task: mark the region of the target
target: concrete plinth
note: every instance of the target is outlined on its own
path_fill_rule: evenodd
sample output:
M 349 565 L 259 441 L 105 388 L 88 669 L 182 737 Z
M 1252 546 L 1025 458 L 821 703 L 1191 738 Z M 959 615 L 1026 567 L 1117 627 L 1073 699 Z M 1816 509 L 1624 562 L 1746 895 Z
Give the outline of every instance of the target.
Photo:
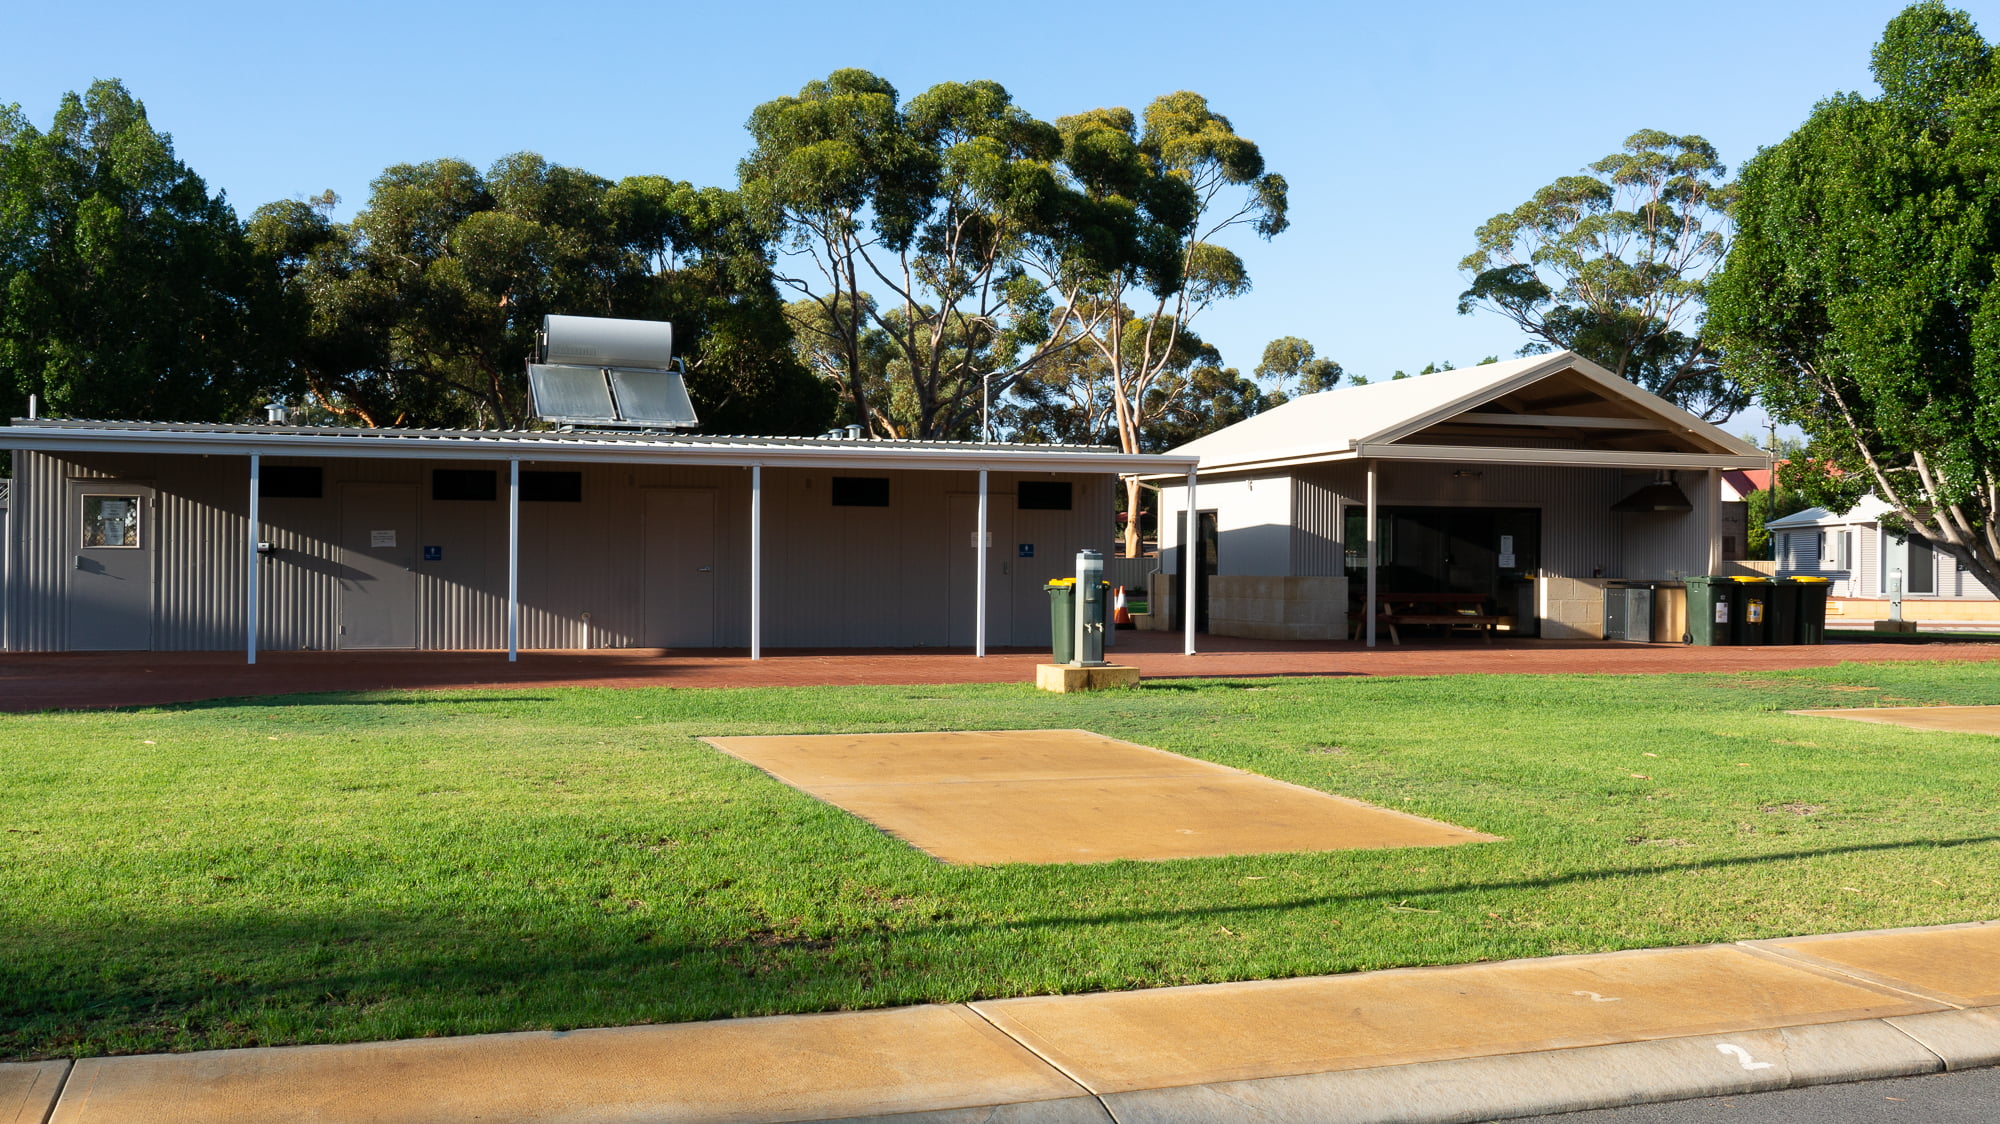
M 1080 691 L 1134 687 L 1139 681 L 1140 675 L 1138 667 L 1123 665 L 1109 665 L 1094 667 L 1080 667 L 1063 664 L 1038 664 L 1036 671 L 1036 686 L 1041 689 L 1061 693 Z
M 1917 633 L 1917 622 L 1913 620 L 1878 620 L 1873 622 L 1873 631 L 1880 633 Z

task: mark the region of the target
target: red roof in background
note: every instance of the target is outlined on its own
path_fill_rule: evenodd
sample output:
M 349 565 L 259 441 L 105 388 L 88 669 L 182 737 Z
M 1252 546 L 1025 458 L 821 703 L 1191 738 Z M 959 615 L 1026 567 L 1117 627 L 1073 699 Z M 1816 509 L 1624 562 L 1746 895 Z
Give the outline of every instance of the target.
M 1726 487 L 1733 490 L 1738 497 L 1746 497 L 1754 492 L 1768 489 L 1771 483 L 1772 471 L 1751 469 L 1728 469 L 1721 474 Z

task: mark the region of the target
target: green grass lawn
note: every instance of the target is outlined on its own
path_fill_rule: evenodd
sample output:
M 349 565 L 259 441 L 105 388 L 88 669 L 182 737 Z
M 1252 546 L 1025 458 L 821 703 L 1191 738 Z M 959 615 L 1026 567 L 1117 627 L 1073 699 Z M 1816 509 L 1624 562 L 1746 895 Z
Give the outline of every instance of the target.
M 766 690 L 560 690 L 323 695 L 106 713 L 0 716 L 0 1056 L 12 1059 L 640 1023 L 1324 973 L 2000 917 L 2000 739 L 1791 716 L 1786 708 L 2000 702 L 1993 665 L 1902 663 L 1730 676 L 1361 678 L 1151 682 L 1136 691 L 1058 697 L 1020 686 Z M 1506 836 L 1501 844 L 1080 866 L 948 867 L 696 741 L 696 735 L 1034 727 L 1087 729 Z

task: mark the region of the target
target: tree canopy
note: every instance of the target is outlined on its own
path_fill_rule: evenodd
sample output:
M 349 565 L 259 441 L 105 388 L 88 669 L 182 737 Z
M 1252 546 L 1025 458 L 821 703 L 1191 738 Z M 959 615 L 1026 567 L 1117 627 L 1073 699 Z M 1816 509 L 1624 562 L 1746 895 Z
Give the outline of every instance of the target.
M 1518 208 L 1492 217 L 1476 231 L 1477 247 L 1459 263 L 1472 280 L 1457 304 L 1462 315 L 1484 308 L 1508 318 L 1531 338 L 1522 355 L 1555 349 L 1570 349 L 1709 421 L 1721 421 L 1748 404 L 1748 395 L 1721 374 L 1717 353 L 1702 331 L 1706 279 L 1727 254 L 1726 212 L 1733 193 L 1715 149 L 1703 137 L 1643 130 L 1628 137 L 1622 149 L 1542 188 Z
M 1316 393 L 1333 389 L 1346 374 L 1342 365 L 1330 358 L 1319 356 L 1311 343 L 1299 337 L 1286 336 L 1271 341 L 1266 345 L 1259 363 L 1253 372 L 1256 377 L 1272 381 L 1280 393 L 1288 393 L 1295 384 L 1300 393 Z
M 1965 13 L 1925 0 L 1891 20 L 1872 58 L 1881 96 L 1840 93 L 1821 102 L 1800 129 L 1743 166 L 1735 215 L 1738 233 L 1726 265 L 1711 285 L 1709 326 L 1721 341 L 1727 372 L 1756 393 L 1773 418 L 1799 426 L 1810 439 L 1808 455 L 1780 469 L 1785 487 L 1840 512 L 1871 490 L 1893 509 L 1884 524 L 1899 533 L 1922 535 L 2000 595 L 2000 284 L 2000 84 L 1989 47 Z
M 553 313 L 673 320 L 683 341 L 689 388 L 707 429 L 720 431 L 806 433 L 822 430 L 831 411 L 827 393 L 798 362 L 763 255 L 763 243 L 733 193 L 648 175 L 611 181 L 522 152 L 502 159 L 484 174 L 458 159 L 390 167 L 374 182 L 369 203 L 347 224 L 329 222 L 324 206 L 282 201 L 259 209 L 249 225 L 253 245 L 280 266 L 288 314 L 285 352 L 294 385 L 326 409 L 372 425 L 522 427 L 531 419 L 523 366 L 544 316 Z
M 171 136 L 152 127 L 144 106 L 117 81 L 98 81 L 85 94 L 64 96 L 47 131 L 37 130 L 14 105 L 0 107 L 0 408 L 19 415 L 32 393 L 53 413 L 92 418 L 201 421 L 232 420 L 254 409 L 277 376 L 264 316 L 270 279 L 245 243 L 235 212 L 175 155 Z

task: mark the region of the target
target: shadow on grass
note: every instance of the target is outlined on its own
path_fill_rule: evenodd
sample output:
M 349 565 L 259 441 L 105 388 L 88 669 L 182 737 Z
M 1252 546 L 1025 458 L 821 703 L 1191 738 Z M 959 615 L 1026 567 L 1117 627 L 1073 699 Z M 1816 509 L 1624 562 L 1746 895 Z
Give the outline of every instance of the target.
M 1947 839 L 1896 841 L 1638 866 L 1596 869 L 1529 879 L 1481 881 L 1426 887 L 1409 886 L 1345 894 L 1328 894 L 1277 901 L 1186 909 L 1109 912 L 1086 918 L 1032 918 L 979 926 L 985 929 L 1027 929 L 1057 925 L 1137 923 L 1211 917 L 1228 917 L 1380 901 L 1395 903 L 1418 899 L 1447 897 L 1458 894 L 1516 890 L 1541 890 L 1581 884 L 1671 874 L 1692 870 L 1721 870 L 1841 855 L 1915 849 L 1941 849 L 2000 843 L 2000 834 Z M 931 931 L 949 931 L 949 925 Z M 1504 842 L 1479 846 L 1505 846 Z
M 1340 904 L 1426 902 L 1436 905 L 1455 895 L 1557 887 L 1899 850 L 1956 848 L 2000 842 L 2000 834 L 1949 839 L 1896 841 L 1568 872 L 1533 878 L 1397 887 L 1260 902 L 1029 916 L 1011 920 L 919 919 L 858 925 L 809 938 L 762 929 L 692 939 L 682 917 L 533 920 L 506 908 L 467 914 L 442 905 L 401 915 L 373 910 L 294 918 L 245 916 L 160 924 L 128 923 L 116 931 L 85 934 L 53 928 L 12 934 L 13 955 L 0 962 L 0 1058 L 24 1059 L 666 1022 L 993 997 L 1049 990 L 1046 971 L 1018 969 L 1046 947 L 1053 972 L 1088 929 L 1310 911 Z M 1057 990 L 1080 991 L 1133 986 L 1130 975 L 1063 968 Z M 1233 979 L 1288 973 L 1284 966 L 1215 963 L 1195 967 Z M 1305 965 L 1308 971 L 1344 970 L 1336 963 Z

